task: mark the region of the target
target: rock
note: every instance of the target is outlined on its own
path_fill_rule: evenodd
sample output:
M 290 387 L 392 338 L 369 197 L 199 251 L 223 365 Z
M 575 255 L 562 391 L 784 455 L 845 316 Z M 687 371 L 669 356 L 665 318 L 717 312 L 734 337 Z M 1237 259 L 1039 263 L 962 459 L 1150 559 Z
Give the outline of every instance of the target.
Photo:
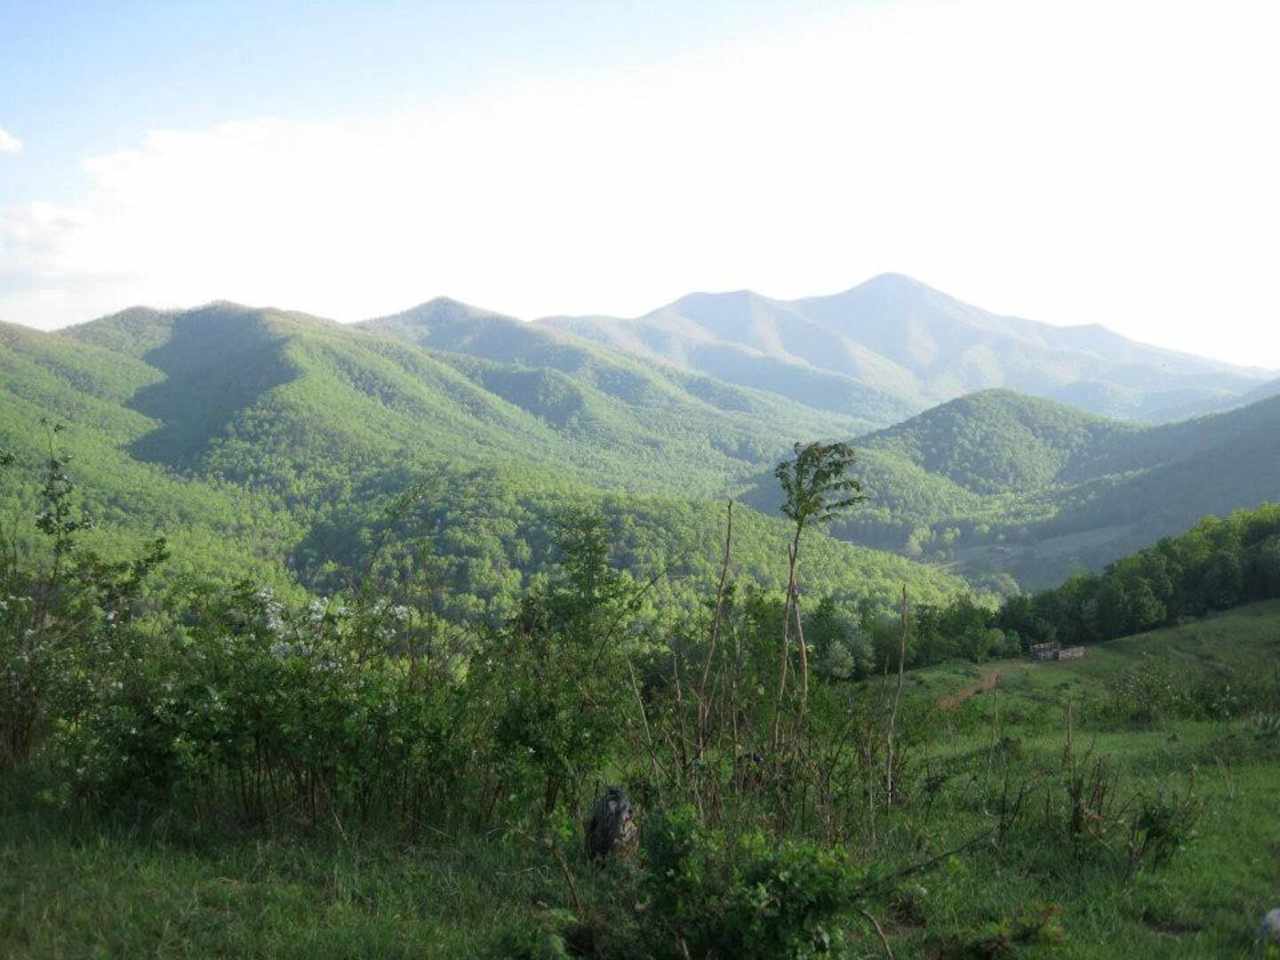
M 1280 945 L 1280 907 L 1268 912 L 1263 918 L 1259 932 L 1259 939 L 1264 943 L 1272 943 Z
M 631 842 L 635 835 L 636 829 L 632 805 L 624 790 L 617 786 L 609 786 L 595 802 L 585 825 L 587 854 L 592 859 L 603 859 Z

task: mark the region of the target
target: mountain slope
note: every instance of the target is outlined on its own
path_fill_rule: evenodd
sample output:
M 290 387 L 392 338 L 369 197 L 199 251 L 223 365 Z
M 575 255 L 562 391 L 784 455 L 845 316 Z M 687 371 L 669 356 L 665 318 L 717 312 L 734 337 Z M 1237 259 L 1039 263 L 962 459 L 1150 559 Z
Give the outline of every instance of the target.
M 1201 517 L 1280 500 L 1280 396 L 1231 411 L 1174 424 L 1145 427 L 1084 414 L 1056 403 L 1007 391 L 986 391 L 941 405 L 903 423 L 856 439 L 859 475 L 870 496 L 869 504 L 835 530 L 839 536 L 917 556 L 957 560 L 970 572 L 1005 570 L 1034 585 L 1055 582 L 1076 566 L 1096 567 L 1195 523 Z M 777 503 L 768 478 L 764 476 L 748 499 L 766 510 Z
M 637 319 L 551 317 L 538 322 L 633 354 L 798 397 L 793 381 L 820 374 L 838 378 L 919 409 L 977 390 L 1006 387 L 1034 395 L 1067 400 L 1095 413 L 1157 420 L 1167 412 L 1215 404 L 1246 393 L 1266 377 L 1264 373 L 1135 343 L 1095 325 L 1061 328 L 983 311 L 907 277 L 886 273 L 840 294 L 787 301 L 770 299 L 748 291 L 718 294 L 692 294 Z
M 303 533 L 299 522 L 267 498 L 212 478 L 181 476 L 162 465 L 141 461 L 129 451 L 162 425 L 127 405 L 132 396 L 163 382 L 163 373 L 136 359 L 66 337 L 0 323 L 0 447 L 18 455 L 17 469 L 0 473 L 0 512 L 7 522 L 32 515 L 38 501 L 42 466 L 52 443 L 72 454 L 69 471 L 79 488 L 77 497 L 99 526 L 86 539 L 108 556 L 128 551 L 142 539 L 162 533 L 171 541 L 176 558 L 169 569 L 176 574 L 197 569 L 223 579 L 251 575 L 282 586 L 287 579 L 278 561 L 287 545 Z M 62 424 L 66 429 L 55 437 L 44 425 Z M 28 530 L 28 547 L 39 540 Z
M 37 506 L 44 417 L 70 424 L 56 441 L 69 449 L 82 501 L 103 524 L 95 539 L 110 554 L 159 531 L 174 540 L 177 570 L 234 579 L 250 576 L 287 587 L 290 576 L 315 589 L 334 590 L 380 555 L 399 575 L 431 578 L 443 613 L 458 616 L 509 616 L 516 595 L 553 565 L 552 533 L 566 512 L 600 512 L 612 530 L 617 562 L 639 575 L 658 577 L 653 602 L 688 606 L 718 563 L 724 505 L 690 498 L 700 484 L 719 485 L 735 470 L 759 470 L 765 461 L 736 459 L 713 448 L 710 437 L 659 422 L 646 436 L 618 436 L 619 446 L 598 443 L 601 434 L 556 428 L 566 407 L 549 403 L 541 417 L 483 387 L 484 380 L 527 394 L 530 384 L 580 393 L 587 409 L 612 396 L 560 373 L 441 353 L 303 315 L 217 303 L 192 312 L 128 311 L 56 335 L 0 325 L 0 447 L 18 454 L 18 468 L 0 473 L 0 515 L 31 516 Z M 884 604 L 903 580 L 920 596 L 941 599 L 965 588 L 957 577 L 892 556 L 818 536 L 813 540 L 811 588 Z M 736 525 L 735 564 L 761 583 L 779 588 L 785 575 L 786 521 L 742 510 Z M 735 389 L 709 384 L 725 401 Z M 629 492 L 630 488 L 666 491 L 662 496 Z M 379 553 L 388 531 L 395 550 Z M 396 505 L 411 490 L 408 512 Z
M 740 422 L 786 435 L 832 434 L 853 424 L 857 430 L 885 424 L 909 412 L 902 404 L 888 404 L 864 391 L 812 390 L 809 395 L 789 398 L 748 386 L 736 386 L 733 378 L 710 376 L 646 362 L 631 355 L 610 350 L 566 332 L 523 322 L 446 299 L 437 299 L 396 315 L 357 324 L 360 328 L 432 350 L 440 356 L 459 354 L 522 370 L 552 370 L 645 416 L 664 415 L 683 407 L 689 416 L 713 417 L 703 429 L 714 430 L 724 426 L 713 414 L 746 415 Z
M 1096 463 L 1101 453 L 1142 432 L 1139 428 L 1081 412 L 1056 403 L 1003 390 L 992 390 L 970 395 L 939 406 L 904 423 L 864 437 L 861 442 L 865 447 L 899 456 L 933 474 L 941 475 L 978 494 L 1021 492 L 1061 482 L 1065 477 L 1092 476 L 1108 470 Z
M 320 583 L 342 537 L 370 537 L 378 526 L 363 506 L 389 503 L 418 476 L 439 473 L 465 488 L 486 470 L 514 470 L 538 478 L 525 492 L 520 516 L 551 516 L 530 506 L 539 491 L 562 491 L 545 501 L 566 504 L 578 497 L 676 497 L 661 509 L 674 517 L 681 498 L 711 500 L 734 494 L 769 514 L 779 505 L 772 467 L 796 439 L 855 437 L 869 502 L 834 530 L 842 538 L 918 558 L 954 562 L 980 577 L 1010 571 L 1034 584 L 1048 582 L 1080 563 L 1094 566 L 1213 513 L 1280 497 L 1280 397 L 1185 422 L 1149 427 L 1117 422 L 1004 389 L 967 394 L 891 427 L 866 432 L 897 402 L 817 363 L 860 362 L 884 384 L 929 368 L 954 373 L 953 353 L 975 337 L 1072 348 L 1074 360 L 1106 352 L 1127 364 L 1130 383 L 1157 376 L 1139 363 L 1147 349 L 1095 329 L 1059 330 L 983 313 L 924 288 L 904 329 L 888 330 L 898 277 L 853 297 L 879 322 L 876 349 L 856 344 L 838 356 L 857 326 L 831 302 L 782 305 L 751 295 L 690 297 L 658 320 L 669 339 L 653 339 L 644 357 L 617 351 L 547 324 L 528 324 L 445 299 L 353 328 L 302 314 L 217 303 L 189 311 L 130 310 L 52 335 L 0 325 L 1 442 L 37 456 L 41 414 L 71 421 L 90 461 L 107 478 L 94 503 L 125 524 L 157 527 L 168 517 L 199 514 L 188 526 L 238 531 L 248 544 L 253 524 L 235 519 L 241 496 L 275 533 L 260 554 L 286 557 L 280 543 L 330 545 L 296 554 L 297 569 Z M 788 385 L 813 387 L 812 404 L 669 364 L 657 351 L 680 347 L 696 363 L 718 351 L 748 361 L 736 374 L 748 380 L 760 369 L 802 374 Z M 1237 375 L 1219 364 L 1174 356 L 1166 364 L 1186 385 Z M 512 498 L 497 493 L 487 511 L 505 517 Z M 514 520 L 486 542 L 509 544 Z M 467 583 L 495 559 L 490 557 L 466 573 Z M 511 546 L 511 557 L 530 556 L 531 547 Z M 322 526 L 345 534 L 316 539 Z M 714 339 L 733 335 L 753 347 Z
M 495 315 L 459 313 L 459 304 L 429 311 L 434 324 L 399 319 L 358 329 L 299 314 L 219 303 L 183 313 L 132 310 L 68 330 L 59 337 L 128 357 L 146 381 L 124 400 L 127 408 L 157 422 L 130 450 L 137 458 L 250 483 L 270 483 L 298 494 L 324 489 L 374 465 L 414 458 L 476 464 L 516 460 L 547 465 L 596 486 L 719 495 L 776 457 L 797 437 L 858 431 L 868 420 L 833 416 L 772 396 L 673 371 L 670 376 L 654 374 L 630 358 L 615 358 Z M 472 350 L 480 357 L 442 349 Z

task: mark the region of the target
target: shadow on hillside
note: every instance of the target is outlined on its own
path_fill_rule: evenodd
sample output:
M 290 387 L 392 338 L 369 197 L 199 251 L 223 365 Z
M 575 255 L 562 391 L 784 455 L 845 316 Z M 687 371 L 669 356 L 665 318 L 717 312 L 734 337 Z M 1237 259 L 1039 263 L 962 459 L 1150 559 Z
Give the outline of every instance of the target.
M 269 332 L 260 313 L 226 305 L 217 304 L 181 315 L 175 320 L 169 341 L 143 355 L 143 361 L 167 374 L 165 380 L 142 389 L 129 401 L 129 407 L 163 424 L 134 442 L 129 451 L 135 458 L 181 468 L 191 468 L 238 415 L 269 391 L 294 379 L 297 374 L 285 361 L 279 350 L 282 338 Z

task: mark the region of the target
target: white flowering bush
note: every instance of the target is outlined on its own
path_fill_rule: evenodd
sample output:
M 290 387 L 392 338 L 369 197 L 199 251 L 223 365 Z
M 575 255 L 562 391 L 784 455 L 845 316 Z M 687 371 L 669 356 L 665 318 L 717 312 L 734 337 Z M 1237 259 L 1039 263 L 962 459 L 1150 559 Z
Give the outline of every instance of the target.
M 420 625 L 411 610 L 377 601 L 316 600 L 292 609 L 263 586 L 245 582 L 227 594 L 211 593 L 193 607 L 188 627 L 173 641 L 152 646 L 144 664 L 119 663 L 111 682 L 97 684 L 90 709 L 56 738 L 57 755 L 78 796 L 107 806 L 137 800 L 182 804 L 196 815 L 216 816 L 232 810 L 249 822 L 283 817 L 312 822 L 331 817 L 397 816 L 412 825 L 459 796 L 458 777 L 471 760 L 462 687 L 448 662 L 429 664 L 400 652 Z

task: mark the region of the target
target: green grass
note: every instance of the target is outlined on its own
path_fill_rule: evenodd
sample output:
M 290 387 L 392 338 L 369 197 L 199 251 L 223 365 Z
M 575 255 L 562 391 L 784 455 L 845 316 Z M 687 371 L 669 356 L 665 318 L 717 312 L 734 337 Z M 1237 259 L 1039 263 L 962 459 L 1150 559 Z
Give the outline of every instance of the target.
M 349 826 L 313 838 L 230 832 L 220 836 L 188 836 L 178 824 L 129 825 L 77 819 L 33 800 L 38 792 L 30 783 L 13 782 L 0 792 L 0 955 L 16 958 L 161 957 L 474 957 L 491 950 L 500 931 L 570 900 L 559 872 L 521 841 L 501 836 L 441 838 L 424 843 L 353 834 Z M 1251 736 L 1247 720 L 1176 720 L 1139 727 L 1073 708 L 1072 738 L 1078 763 L 1104 756 L 1115 772 L 1121 798 L 1193 784 L 1205 808 L 1190 842 L 1166 866 L 1129 872 L 1121 858 L 1090 848 L 1078 856 L 1042 823 L 1039 795 L 1002 844 L 982 843 L 915 876 L 895 897 L 870 901 L 897 958 L 982 956 L 1174 958 L 1255 957 L 1254 933 L 1262 913 L 1280 903 L 1280 822 L 1276 818 L 1280 746 Z M 1034 665 L 1024 661 L 942 666 L 909 674 L 902 715 L 914 741 L 910 755 L 917 772 L 951 771 L 935 803 L 925 804 L 919 775 L 911 803 L 876 820 L 867 848 L 888 871 L 919 862 L 991 830 L 991 805 L 1004 777 L 1052 792 L 1063 765 L 1066 705 L 1098 701 L 1109 678 L 1150 656 L 1190 673 L 1224 669 L 1273 670 L 1280 647 L 1280 601 L 1273 600 L 1188 625 L 1102 644 L 1080 661 Z M 1013 944 L 1008 953 L 990 952 L 991 934 L 1046 907 L 1058 912 L 1062 942 Z M 880 956 L 878 939 L 863 918 L 852 917 L 857 956 Z M 608 888 L 608 877 L 575 865 L 588 896 Z M 971 692 L 993 671 L 1001 680 L 985 692 Z M 968 692 L 956 707 L 941 709 L 938 701 Z M 1017 748 L 992 751 L 1001 737 Z
M 474 956 L 506 916 L 527 913 L 538 880 L 501 846 L 475 841 L 466 846 L 412 847 L 381 840 L 348 843 L 271 838 L 204 840 L 198 846 L 167 840 L 159 830 L 130 831 L 122 827 L 78 827 L 37 811 L 5 816 L 0 852 L 0 954 L 8 958 L 203 957 L 288 958 L 446 958 Z
M 1229 668 L 1273 672 L 1280 649 L 1280 602 L 1268 601 L 1180 627 L 1135 636 L 1094 647 L 1079 661 L 1039 664 L 1018 660 L 971 666 L 942 666 L 911 675 L 906 710 L 926 714 L 942 698 L 966 693 L 995 671 L 1000 683 L 938 716 L 918 749 L 924 766 L 968 771 L 979 778 L 999 776 L 1000 766 L 982 768 L 998 736 L 1017 740 L 1018 760 L 1010 765 L 1014 779 L 1049 775 L 1061 769 L 1066 741 L 1066 705 L 1073 704 L 1073 748 L 1078 761 L 1102 757 L 1118 775 L 1120 792 L 1125 798 L 1164 789 L 1185 790 L 1189 776 L 1205 808 L 1194 839 L 1165 867 L 1133 874 L 1086 858 L 1074 863 L 1057 843 L 1037 843 L 1034 813 L 1027 829 L 1001 852 L 984 851 L 922 881 L 927 890 L 922 928 L 897 930 L 896 956 L 930 956 L 940 937 L 962 942 L 987 922 L 1014 917 L 1021 902 L 1042 901 L 1060 906 L 1065 941 L 1056 947 L 1027 945 L 1016 956 L 1095 957 L 1251 957 L 1260 916 L 1280 902 L 1280 823 L 1275 819 L 1276 791 L 1280 784 L 1280 743 L 1258 744 L 1249 734 L 1248 720 L 1210 721 L 1176 720 L 1142 727 L 1080 715 L 1081 706 L 1101 696 L 1106 680 L 1149 656 L 1193 677 Z M 932 815 L 931 842 L 942 849 L 983 828 L 988 819 L 972 809 L 976 787 L 946 791 Z

